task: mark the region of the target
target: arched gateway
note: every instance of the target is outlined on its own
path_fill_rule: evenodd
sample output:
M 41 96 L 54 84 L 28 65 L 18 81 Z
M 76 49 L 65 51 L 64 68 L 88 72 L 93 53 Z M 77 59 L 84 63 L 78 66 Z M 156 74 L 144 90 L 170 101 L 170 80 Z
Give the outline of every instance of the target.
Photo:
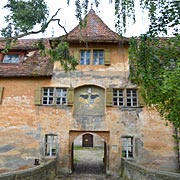
M 104 141 L 104 169 L 106 173 L 109 171 L 109 138 L 110 132 L 108 131 L 75 131 L 71 130 L 73 131 L 69 131 L 69 158 L 70 156 L 69 161 L 69 172 L 72 173 L 74 169 L 73 154 L 74 141 L 79 135 L 86 134 L 92 134 L 90 133 L 96 134 L 101 137 Z

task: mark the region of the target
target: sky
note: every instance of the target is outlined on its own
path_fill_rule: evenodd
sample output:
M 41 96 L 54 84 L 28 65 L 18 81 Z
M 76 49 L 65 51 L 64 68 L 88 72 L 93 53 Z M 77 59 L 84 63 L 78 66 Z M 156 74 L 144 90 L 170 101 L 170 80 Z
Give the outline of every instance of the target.
M 67 2 L 67 0 L 45 0 L 48 4 L 50 15 L 50 17 L 56 12 L 58 8 L 62 8 L 61 9 L 56 17 L 60 19 L 60 23 L 65 27 L 67 32 L 68 32 L 74 28 L 78 23 L 78 21 L 75 16 L 75 11 L 74 0 L 70 0 L 70 4 L 68 7 Z M 115 29 L 114 16 L 114 8 L 113 4 L 109 4 L 109 0 L 103 0 L 103 3 L 100 3 L 99 7 L 97 9 L 94 4 L 92 7 L 95 11 L 97 15 L 101 18 L 108 27 L 114 31 L 116 31 Z M 146 31 L 148 26 L 147 19 L 147 14 L 142 14 L 140 10 L 135 10 L 137 11 L 136 15 L 137 19 L 136 23 L 133 26 L 131 22 L 127 28 L 126 32 L 127 33 L 123 35 L 127 37 L 138 36 Z M 56 37 L 65 34 L 65 33 L 55 22 L 51 23 L 47 30 L 44 34 L 40 34 L 31 36 L 26 37 L 28 38 L 49 37 Z M 0 6 L 0 15 L 1 13 L 0 20 L 1 28 L 5 27 L 4 17 L 7 13 L 8 14 L 7 10 L 3 9 L 3 7 L 7 2 L 7 0 L 0 0 L 1 1 Z M 34 29 L 39 30 L 38 26 Z M 89 10 L 91 7 L 90 5 Z

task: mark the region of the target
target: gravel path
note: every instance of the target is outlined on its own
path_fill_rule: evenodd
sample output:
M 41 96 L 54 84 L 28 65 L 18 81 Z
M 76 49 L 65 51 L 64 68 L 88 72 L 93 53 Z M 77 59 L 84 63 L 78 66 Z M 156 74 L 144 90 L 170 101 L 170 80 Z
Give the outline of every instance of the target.
M 71 175 L 63 176 L 59 176 L 55 179 L 58 180 L 121 180 L 120 177 L 114 177 L 106 175 L 104 169 L 104 165 L 103 161 L 104 153 L 103 149 L 99 148 L 82 148 L 84 149 L 74 150 L 74 154 L 75 170 Z

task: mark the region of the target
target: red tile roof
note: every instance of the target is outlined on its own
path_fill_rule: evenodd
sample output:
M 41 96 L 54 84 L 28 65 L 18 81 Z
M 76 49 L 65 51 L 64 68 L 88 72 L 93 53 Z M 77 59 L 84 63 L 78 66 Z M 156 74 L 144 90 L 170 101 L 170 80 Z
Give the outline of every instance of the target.
M 41 56 L 40 52 L 35 45 L 38 41 L 38 39 L 20 39 L 14 44 L 9 52 L 23 52 L 25 55 L 19 63 L 14 64 L 8 63 L 4 63 L 0 62 L 0 77 L 34 77 L 51 76 L 53 72 L 53 64 L 50 60 L 50 57 L 48 56 Z M 1 40 L 0 45 L 0 50 L 3 50 L 4 46 L 4 44 Z M 44 40 L 46 46 L 49 46 L 49 40 Z M 31 51 L 31 56 L 28 56 L 28 52 L 29 54 Z
M 95 42 L 93 41 L 100 42 L 111 42 L 116 41 L 116 42 L 121 40 L 121 37 L 116 33 L 109 28 L 101 19 L 95 12 L 93 9 L 91 9 L 83 21 L 86 21 L 86 23 L 85 27 L 81 28 L 80 25 L 78 25 L 72 30 L 68 33 L 68 35 L 67 39 L 70 41 L 78 41 L 82 40 L 86 41 Z

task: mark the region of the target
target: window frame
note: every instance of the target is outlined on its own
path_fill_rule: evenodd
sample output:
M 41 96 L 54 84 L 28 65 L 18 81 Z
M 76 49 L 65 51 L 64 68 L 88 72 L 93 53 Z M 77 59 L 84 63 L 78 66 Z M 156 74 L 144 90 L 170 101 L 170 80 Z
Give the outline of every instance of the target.
M 89 50 L 80 50 L 80 56 L 79 65 L 90 65 L 91 63 L 91 50 L 87 49 Z M 89 51 L 89 57 L 88 58 L 90 59 L 87 59 L 87 55 Z M 84 56 L 82 56 L 82 54 L 84 51 Z M 83 63 L 80 62 L 84 61 L 83 62 Z M 89 61 L 89 62 L 88 63 L 88 61 Z
M 139 106 L 138 102 L 139 104 L 138 99 L 138 90 L 134 88 L 125 88 L 127 89 L 119 88 L 113 88 L 113 97 L 112 102 L 113 106 L 118 107 L 123 107 L 132 108 L 137 107 Z M 119 91 L 122 91 L 122 95 L 120 95 L 122 96 L 118 95 Z M 131 91 L 135 91 L 136 96 L 133 96 L 133 92 Z M 128 91 L 130 91 L 130 96 L 128 95 Z M 127 101 L 130 100 L 130 105 L 128 105 L 129 102 Z M 117 92 L 116 95 L 117 94 L 115 97 L 115 92 L 117 91 Z M 118 102 L 116 103 L 115 104 L 115 99 Z M 124 100 L 119 100 L 122 99 Z
M 124 91 L 123 89 L 113 89 L 113 105 L 116 106 L 124 107 L 125 103 L 124 98 L 125 100 Z M 117 103 L 116 105 L 114 99 L 118 100 L 117 101 Z M 122 92 L 122 96 L 120 96 L 120 90 Z M 123 105 L 120 105 L 121 102 Z M 116 91 L 116 95 L 115 97 L 115 93 Z M 122 101 L 120 100 L 122 97 Z
M 79 51 L 80 55 L 79 60 L 79 65 L 101 65 L 105 65 L 105 49 L 101 48 L 96 48 L 98 49 L 94 48 L 89 48 L 91 49 L 80 49 Z M 99 60 L 100 58 L 98 54 L 98 58 L 98 64 L 95 64 L 94 59 L 94 53 L 95 51 L 100 52 L 98 53 L 103 52 L 103 63 L 101 64 L 99 62 L 101 61 Z M 85 63 L 81 63 L 82 59 L 81 61 L 82 57 L 82 52 L 89 52 L 90 53 L 89 58 L 89 63 Z M 85 61 L 87 62 L 87 60 Z M 85 55 L 86 57 L 86 54 Z
M 45 156 L 50 157 L 56 157 L 58 148 L 58 144 L 57 142 L 58 138 L 57 134 L 45 134 Z M 50 139 L 50 142 L 47 141 Z M 56 138 L 56 139 L 53 138 L 57 137 Z M 54 141 L 56 142 L 53 142 Z
M 25 54 L 25 52 L 13 51 L 6 53 L 0 53 L 0 63 L 3 64 L 16 64 L 20 63 L 23 59 Z M 7 56 L 13 56 L 14 55 L 18 55 L 18 62 L 4 62 L 4 57 Z
M 3 56 L 2 63 L 5 64 L 18 64 L 20 60 L 20 55 L 18 54 L 6 54 Z M 16 61 L 12 61 L 15 57 Z
M 129 107 L 137 107 L 138 105 L 138 90 L 136 89 L 126 89 L 126 106 Z M 135 95 L 137 96 L 133 96 L 133 91 L 135 91 Z M 130 96 L 128 96 L 128 91 L 130 91 Z M 130 106 L 127 104 L 129 103 L 128 100 L 130 100 Z M 135 105 L 133 104 L 136 103 Z
M 92 50 L 93 52 L 93 65 L 100 65 L 104 65 L 105 63 L 105 54 L 104 50 L 98 49 L 94 49 Z M 96 64 L 95 61 L 95 52 L 97 52 L 97 57 L 98 63 Z M 103 58 L 102 62 L 104 63 L 100 63 L 100 57 L 101 59 L 100 55 L 101 57 L 100 53 L 104 53 L 103 54 L 102 58 L 103 56 Z
M 69 103 L 67 103 L 68 89 L 63 87 L 64 88 L 60 87 L 42 87 L 42 105 L 47 106 L 57 105 L 60 106 L 65 106 Z M 57 90 L 60 90 L 60 95 L 57 95 Z M 44 94 L 46 89 L 47 90 L 47 94 L 48 95 Z M 56 99 L 60 98 L 59 99 L 59 100 Z M 49 91 L 52 90 L 51 92 Z M 59 102 L 61 103 L 56 103 Z M 48 103 L 45 103 L 46 102 Z
M 121 137 L 122 145 L 122 157 L 125 158 L 129 159 L 130 158 L 134 158 L 134 137 L 132 136 L 123 136 Z M 123 144 L 125 141 L 125 145 Z M 130 141 L 130 145 L 129 143 Z

